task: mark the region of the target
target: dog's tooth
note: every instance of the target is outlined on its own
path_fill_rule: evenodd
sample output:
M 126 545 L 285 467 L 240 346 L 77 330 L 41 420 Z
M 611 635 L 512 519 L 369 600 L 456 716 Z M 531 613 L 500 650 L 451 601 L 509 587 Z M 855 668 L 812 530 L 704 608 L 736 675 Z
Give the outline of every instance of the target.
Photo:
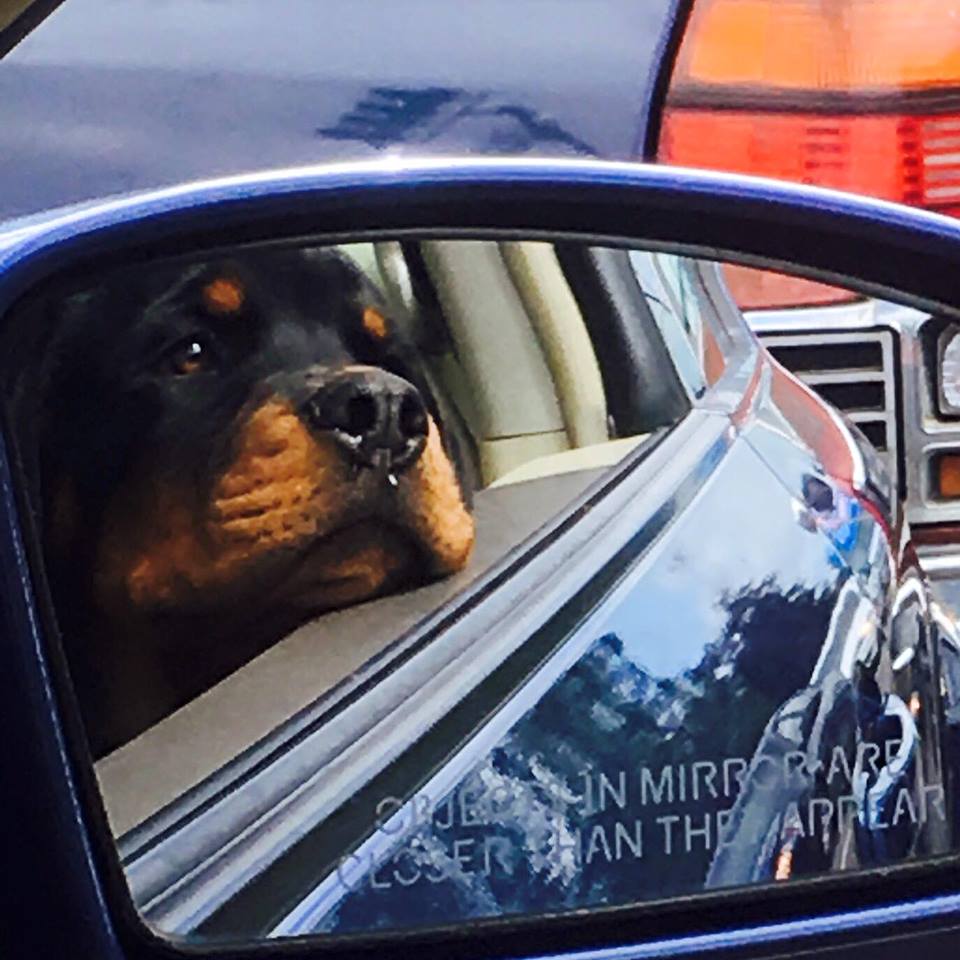
M 398 480 L 396 476 L 390 471 L 387 475 L 387 480 L 389 484 L 395 488 L 398 487 Z

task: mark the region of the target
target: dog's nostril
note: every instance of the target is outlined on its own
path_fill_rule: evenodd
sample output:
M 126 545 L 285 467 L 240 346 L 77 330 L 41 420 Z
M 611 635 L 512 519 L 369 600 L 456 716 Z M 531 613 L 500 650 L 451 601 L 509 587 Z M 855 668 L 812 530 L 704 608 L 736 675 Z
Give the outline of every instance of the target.
M 402 397 L 398 417 L 400 431 L 403 437 L 410 439 L 426 436 L 428 427 L 426 413 L 421 402 L 414 394 L 409 393 Z
M 395 480 L 395 476 L 417 460 L 425 447 L 429 422 L 427 411 L 420 395 L 412 385 L 395 375 L 380 370 L 341 378 L 315 392 L 303 409 L 309 422 L 316 430 L 329 431 L 345 456 L 355 465 L 373 467 Z
M 344 431 L 353 436 L 361 436 L 373 430 L 377 426 L 379 405 L 376 399 L 370 393 L 360 393 L 350 398 L 345 406 L 343 422 L 340 426 Z

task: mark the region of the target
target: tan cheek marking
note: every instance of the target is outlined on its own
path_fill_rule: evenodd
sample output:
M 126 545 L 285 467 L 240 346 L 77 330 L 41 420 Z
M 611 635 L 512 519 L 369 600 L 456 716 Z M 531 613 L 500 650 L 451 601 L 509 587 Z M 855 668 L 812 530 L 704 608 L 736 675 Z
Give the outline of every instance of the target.
M 130 566 L 126 578 L 127 593 L 134 605 L 140 607 L 173 602 L 180 587 L 188 585 L 194 589 L 208 585 L 216 560 L 197 538 L 192 518 L 183 510 L 173 510 L 168 516 L 168 525 L 152 548 L 148 547 Z
M 131 604 L 140 609 L 181 604 L 215 608 L 224 589 L 240 587 L 259 560 L 295 547 L 337 525 L 345 505 L 349 503 L 346 472 L 332 448 L 319 446 L 286 403 L 270 400 L 255 411 L 240 432 L 237 455 L 217 485 L 213 502 L 198 515 L 186 505 L 195 500 L 184 491 L 151 489 L 147 483 L 112 509 L 101 545 L 98 575 L 100 591 L 108 605 Z
M 205 571 L 211 571 L 214 561 L 208 546 L 197 535 L 199 523 L 186 507 L 184 494 L 171 488 L 161 490 L 145 486 L 137 491 L 141 496 L 129 495 L 108 512 L 97 558 L 96 587 L 103 609 L 117 613 L 124 613 L 131 607 L 149 607 L 171 603 L 186 584 L 206 580 Z
M 124 611 L 183 605 L 215 609 L 241 588 L 254 588 L 244 578 L 260 569 L 258 559 L 296 555 L 291 551 L 342 527 L 358 493 L 349 471 L 332 445 L 326 446 L 314 439 L 287 404 L 273 399 L 254 411 L 239 434 L 236 456 L 217 484 L 213 501 L 199 517 L 189 505 L 195 498 L 187 491 L 133 483 L 110 512 L 97 563 L 97 584 L 104 608 Z M 462 569 L 470 557 L 475 533 L 473 520 L 464 505 L 455 471 L 443 449 L 438 429 L 431 419 L 425 452 L 409 472 L 405 495 L 392 519 L 409 531 L 431 558 L 430 575 L 446 575 Z M 308 595 L 322 607 L 343 606 L 381 593 L 410 569 L 415 558 L 401 538 L 372 521 L 346 531 L 310 563 Z
M 228 542 L 253 546 L 258 551 L 271 549 L 322 533 L 338 522 L 342 511 L 350 502 L 348 472 L 332 441 L 315 439 L 291 408 L 285 402 L 273 400 L 263 405 L 252 415 L 240 436 L 235 459 L 221 477 L 214 491 L 212 518 L 218 535 Z
M 475 538 L 474 520 L 465 507 L 455 470 L 443 448 L 439 432 L 435 422 L 430 418 L 427 442 L 424 452 L 409 473 L 409 493 L 406 500 L 407 521 L 411 529 L 427 550 L 431 558 L 433 575 L 447 575 L 462 569 L 469 560 Z
M 372 307 L 367 307 L 364 311 L 362 321 L 364 328 L 368 334 L 376 339 L 381 340 L 385 339 L 389 332 L 388 325 L 385 317 L 376 309 Z

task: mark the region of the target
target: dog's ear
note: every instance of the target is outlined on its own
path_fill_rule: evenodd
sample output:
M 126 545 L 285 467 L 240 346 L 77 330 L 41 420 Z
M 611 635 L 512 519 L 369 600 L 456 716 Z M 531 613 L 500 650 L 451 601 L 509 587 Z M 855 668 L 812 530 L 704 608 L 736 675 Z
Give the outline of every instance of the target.
M 48 418 L 46 404 L 63 338 L 60 297 L 39 293 L 22 301 L 8 314 L 0 331 L 0 388 L 5 417 L 10 431 L 14 455 L 27 482 L 30 500 L 35 512 L 39 514 L 42 501 L 41 459 Z
M 84 426 L 100 424 L 93 386 L 102 356 L 109 357 L 116 341 L 115 325 L 104 321 L 112 312 L 107 308 L 108 296 L 102 284 L 88 290 L 53 289 L 17 306 L 0 333 L 0 387 L 34 512 L 40 517 L 50 512 L 60 478 L 68 475 L 78 481 L 75 493 L 82 499 L 83 474 L 109 478 L 112 465 L 96 452 L 83 446 Z M 118 373 L 108 365 L 102 376 L 115 379 Z
M 64 468 L 64 461 L 69 455 L 63 439 L 70 437 L 70 427 L 64 413 L 76 413 L 76 402 L 57 403 L 55 385 L 63 357 L 75 355 L 76 338 L 87 328 L 79 321 L 89 313 L 91 294 L 65 295 L 57 290 L 26 298 L 8 314 L 0 331 L 0 401 L 8 430 L 11 459 L 25 484 L 30 516 L 24 519 L 49 551 L 45 556 L 49 564 L 66 555 L 85 514 L 77 499 L 77 491 Z

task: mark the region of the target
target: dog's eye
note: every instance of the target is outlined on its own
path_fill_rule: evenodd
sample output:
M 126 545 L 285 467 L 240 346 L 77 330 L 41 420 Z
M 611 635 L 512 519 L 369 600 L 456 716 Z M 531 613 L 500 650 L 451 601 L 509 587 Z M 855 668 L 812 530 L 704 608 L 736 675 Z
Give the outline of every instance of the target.
M 191 336 L 178 343 L 170 352 L 168 356 L 171 371 L 178 376 L 188 376 L 208 369 L 212 359 L 212 352 L 206 340 L 199 336 Z

